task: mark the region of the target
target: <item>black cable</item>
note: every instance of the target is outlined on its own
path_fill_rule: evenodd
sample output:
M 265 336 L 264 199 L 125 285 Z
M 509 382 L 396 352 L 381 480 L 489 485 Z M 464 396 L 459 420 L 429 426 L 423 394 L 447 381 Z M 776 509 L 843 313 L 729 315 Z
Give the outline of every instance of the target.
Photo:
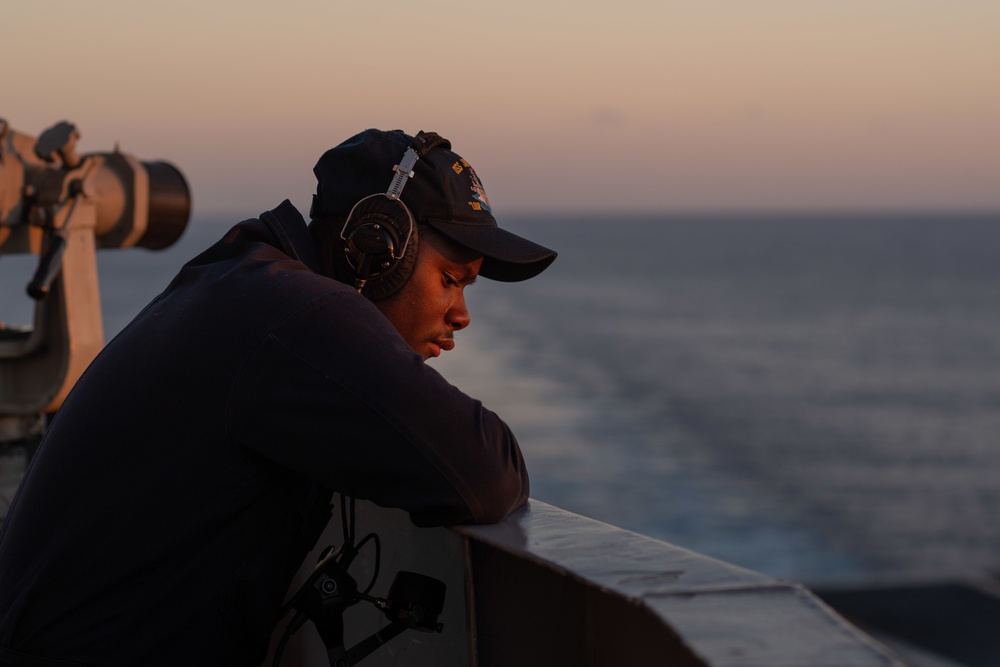
M 355 543 L 356 531 L 355 524 L 356 516 L 356 512 L 355 499 L 352 495 L 350 498 L 350 543 L 353 547 Z
M 341 517 L 344 545 L 332 555 L 333 547 L 326 548 L 320 558 L 321 563 L 328 555 L 336 561 L 341 562 L 345 576 L 351 563 L 360 550 L 370 541 L 374 542 L 375 548 L 373 574 L 365 590 L 358 595 L 355 601 L 364 600 L 376 604 L 381 610 L 386 601 L 368 596 L 374 586 L 380 573 L 381 553 L 381 544 L 379 536 L 375 532 L 367 534 L 355 547 L 356 513 L 356 500 L 340 492 Z M 309 618 L 305 613 L 298 611 L 286 627 L 276 647 L 271 667 L 280 667 L 280 661 L 287 644 L 292 636 Z M 314 577 L 319 575 L 321 564 L 303 586 L 299 593 L 292 597 L 283 607 L 283 613 L 287 613 L 295 604 L 302 591 L 312 585 Z M 381 639 L 382 644 L 401 630 L 389 635 Z M 365 655 L 373 649 L 369 648 Z
M 279 667 L 282 655 L 288 642 L 296 631 L 303 625 L 307 618 L 304 614 L 298 611 L 286 627 L 277 645 L 272 662 L 272 667 Z
M 349 533 L 346 498 L 344 494 L 340 492 L 340 507 L 342 527 L 342 531 L 344 539 L 344 543 L 345 547 L 349 545 L 353 546 L 353 542 L 352 537 Z
M 367 541 L 374 540 L 375 548 L 375 557 L 373 574 L 367 587 L 362 593 L 362 595 L 367 595 L 373 587 L 379 575 L 381 555 L 380 538 L 376 533 L 370 533 L 359 543 L 356 549 L 359 551 Z

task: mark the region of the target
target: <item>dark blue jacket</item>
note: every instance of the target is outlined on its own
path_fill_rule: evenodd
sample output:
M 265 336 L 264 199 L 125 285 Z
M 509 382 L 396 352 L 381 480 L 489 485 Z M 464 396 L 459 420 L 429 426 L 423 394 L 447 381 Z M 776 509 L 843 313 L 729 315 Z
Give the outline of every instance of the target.
M 375 307 L 349 287 L 319 275 L 313 245 L 300 214 L 286 201 L 274 210 L 234 226 L 224 238 L 184 266 L 175 279 L 92 363 L 57 414 L 28 470 L 0 536 L 0 664 L 14 652 L 86 665 L 254 665 L 262 659 L 291 579 L 327 521 L 332 490 L 407 510 L 418 525 L 497 521 L 526 500 L 529 480 L 514 436 L 497 416 L 452 386 L 415 354 Z

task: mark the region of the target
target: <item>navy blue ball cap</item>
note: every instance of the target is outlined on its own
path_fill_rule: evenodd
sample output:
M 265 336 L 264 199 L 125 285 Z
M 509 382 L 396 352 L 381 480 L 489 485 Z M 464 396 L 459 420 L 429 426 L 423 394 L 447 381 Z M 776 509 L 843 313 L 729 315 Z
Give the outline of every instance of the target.
M 450 141 L 439 139 L 434 147 L 426 151 L 417 162 L 399 198 L 410 210 L 417 222 L 427 224 L 445 236 L 484 256 L 479 275 L 491 279 L 510 282 L 526 280 L 540 273 L 555 260 L 556 252 L 498 227 L 481 180 L 468 162 L 452 151 Z M 370 195 L 386 192 L 395 174 L 393 170 L 409 147 L 421 148 L 423 136 L 437 136 L 418 134 L 418 141 L 399 130 L 387 131 L 368 129 L 325 152 L 313 169 L 318 182 L 311 215 L 312 219 L 329 218 L 345 219 L 358 201 Z

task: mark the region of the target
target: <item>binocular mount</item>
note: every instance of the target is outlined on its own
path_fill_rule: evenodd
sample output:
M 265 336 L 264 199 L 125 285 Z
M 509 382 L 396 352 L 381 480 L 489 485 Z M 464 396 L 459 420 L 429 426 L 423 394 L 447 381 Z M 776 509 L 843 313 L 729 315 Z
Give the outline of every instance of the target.
M 37 434 L 45 415 L 55 412 L 85 368 L 104 345 L 96 261 L 96 249 L 138 247 L 161 250 L 177 241 L 188 223 L 192 201 L 183 175 L 167 162 L 141 162 L 117 149 L 104 153 L 80 154 L 76 146 L 81 135 L 73 124 L 63 121 L 42 132 L 37 139 L 15 131 L 0 118 L 0 255 L 19 253 L 39 255 L 37 269 L 27 282 L 27 294 L 35 301 L 32 325 L 3 323 L 0 313 L 0 443 L 16 441 Z

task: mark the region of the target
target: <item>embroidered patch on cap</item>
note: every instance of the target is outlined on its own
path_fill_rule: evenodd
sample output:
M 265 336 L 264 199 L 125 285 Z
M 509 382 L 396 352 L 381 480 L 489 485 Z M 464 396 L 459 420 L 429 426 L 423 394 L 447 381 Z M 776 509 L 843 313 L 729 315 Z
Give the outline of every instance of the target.
M 470 206 L 475 210 L 482 210 L 491 211 L 491 207 L 488 198 L 480 180 L 476 174 L 475 170 L 467 163 L 464 164 L 468 167 L 471 183 L 471 189 L 473 192 L 473 198 L 475 201 L 469 202 Z

